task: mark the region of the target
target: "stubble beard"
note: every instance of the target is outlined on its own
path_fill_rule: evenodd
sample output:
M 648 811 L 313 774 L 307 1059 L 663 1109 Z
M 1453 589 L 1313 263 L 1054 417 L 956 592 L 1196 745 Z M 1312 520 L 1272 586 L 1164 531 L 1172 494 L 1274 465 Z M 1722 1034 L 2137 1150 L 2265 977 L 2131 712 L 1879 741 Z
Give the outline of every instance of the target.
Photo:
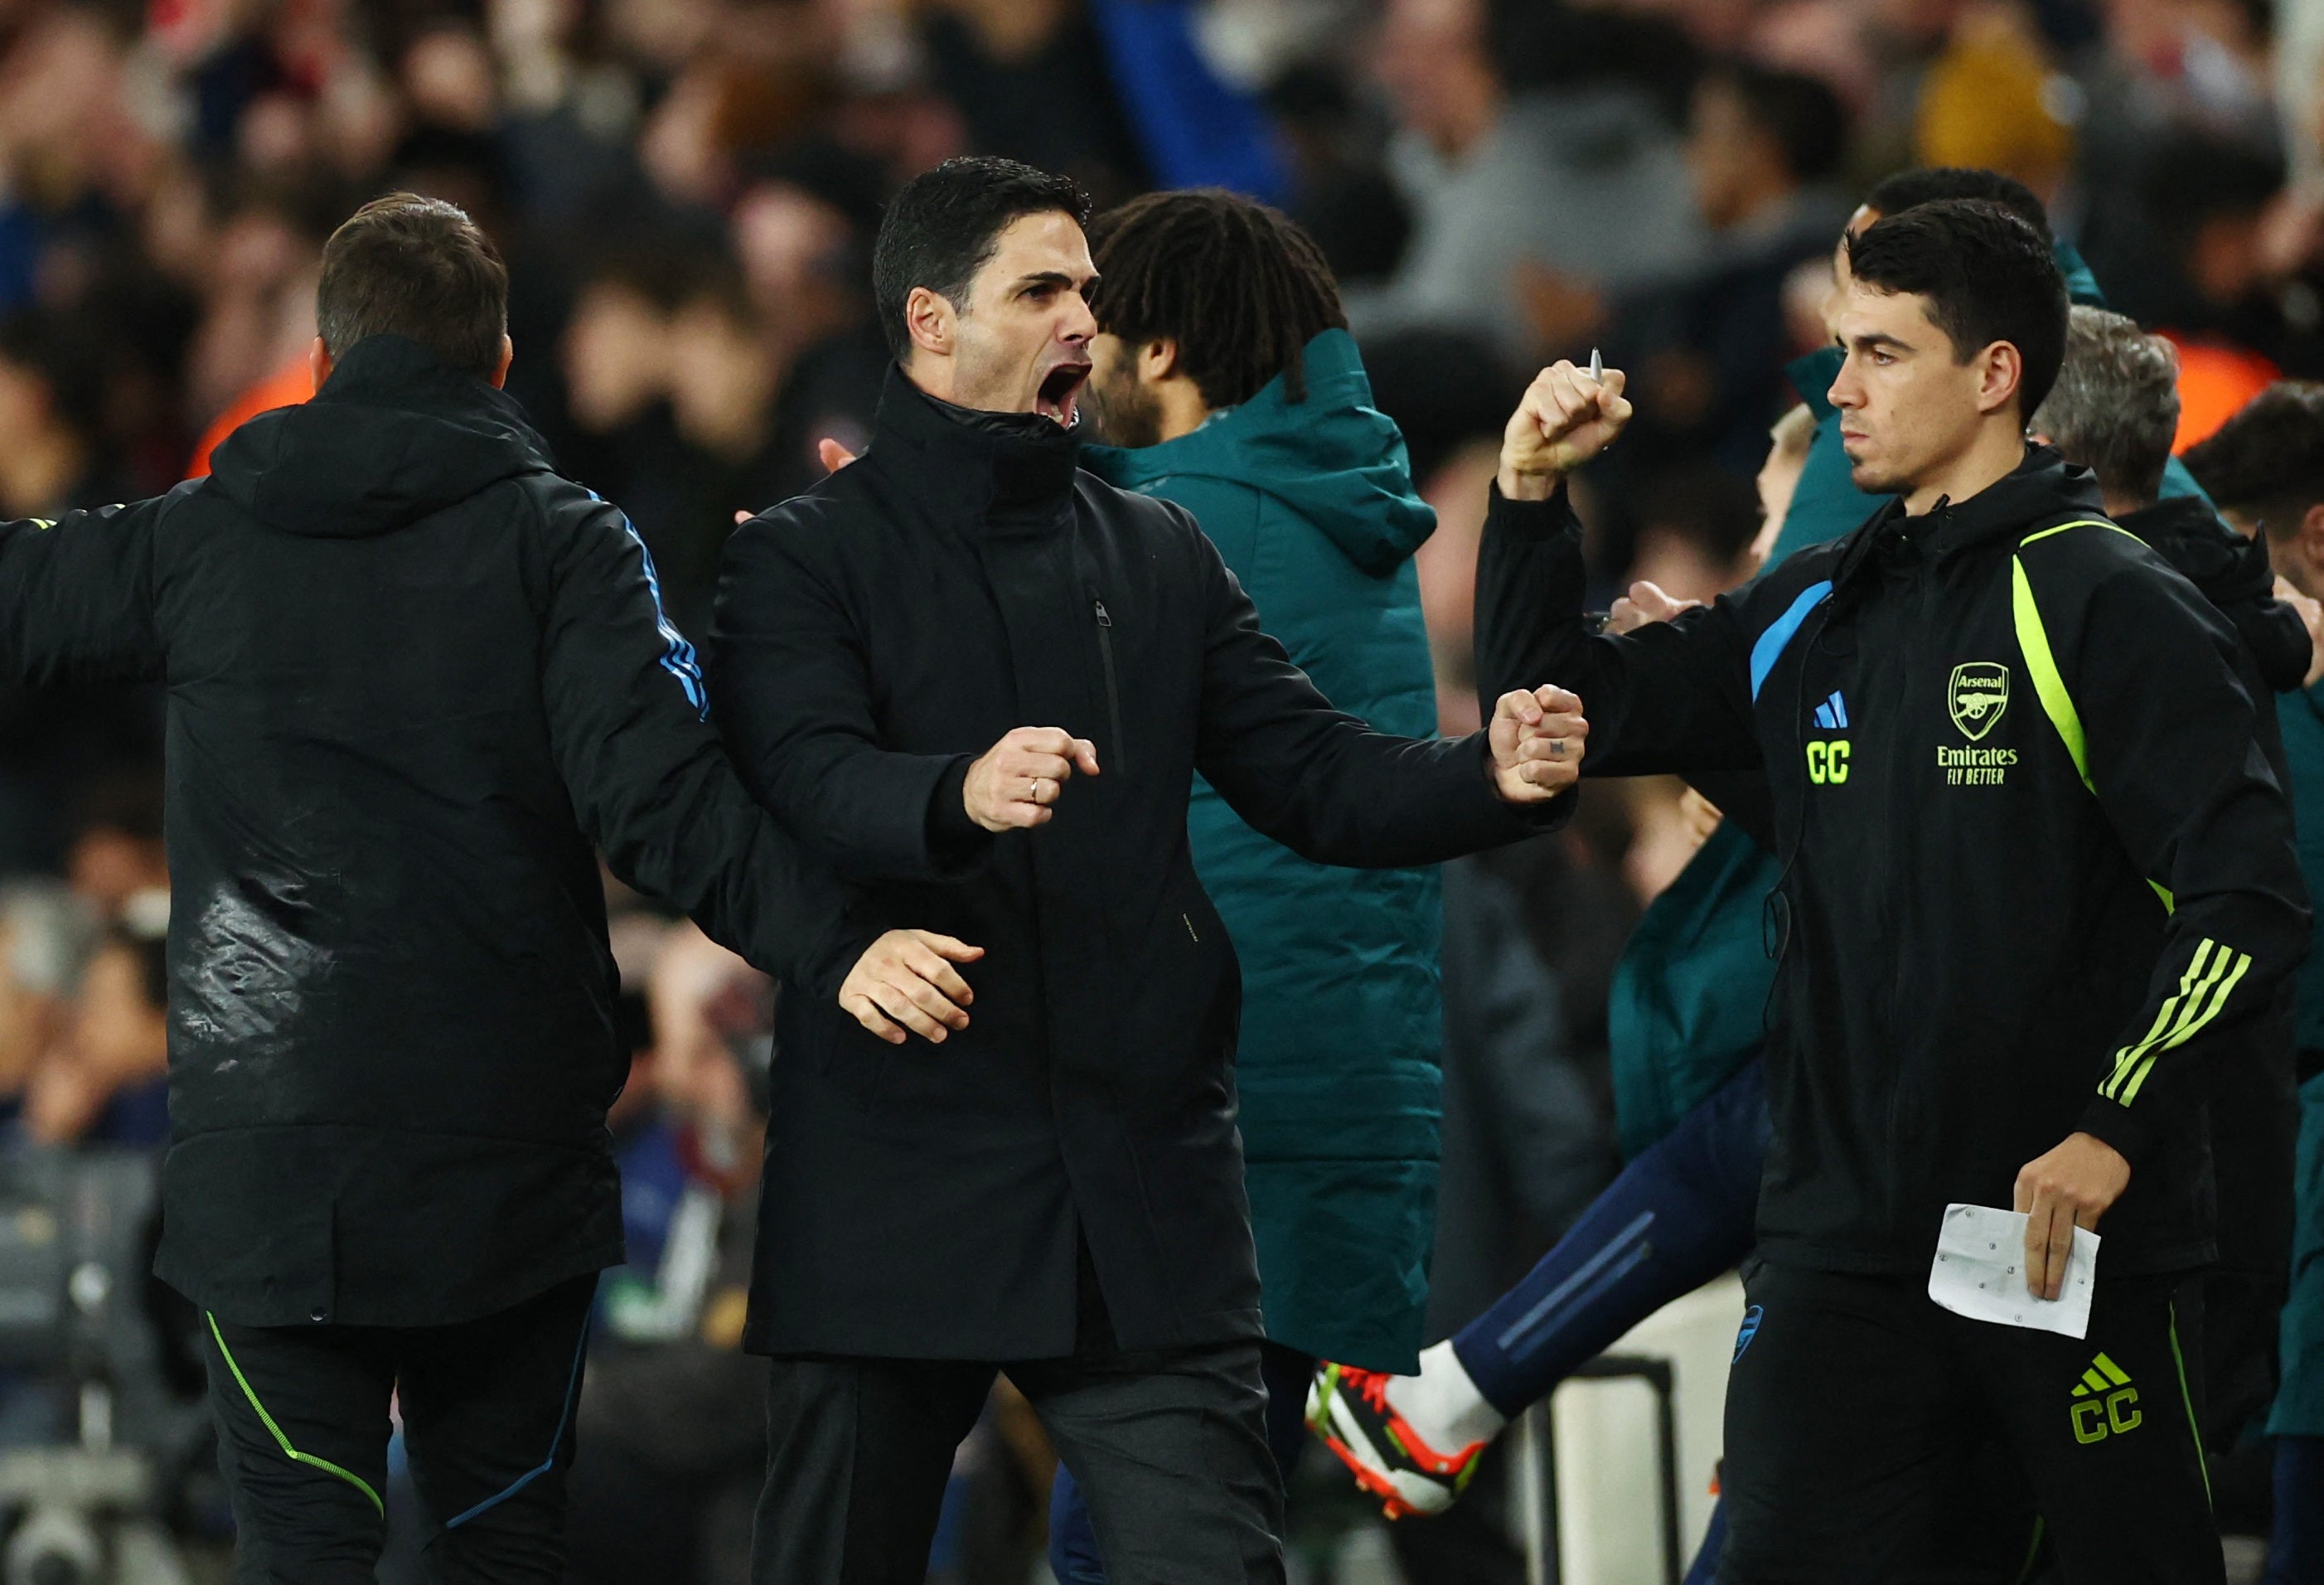
M 1133 379 L 1108 373 L 1102 380 L 1094 377 L 1083 388 L 1082 401 L 1084 419 L 1099 442 L 1126 449 L 1142 448 L 1161 443 L 1162 413 L 1160 401 L 1141 390 Z

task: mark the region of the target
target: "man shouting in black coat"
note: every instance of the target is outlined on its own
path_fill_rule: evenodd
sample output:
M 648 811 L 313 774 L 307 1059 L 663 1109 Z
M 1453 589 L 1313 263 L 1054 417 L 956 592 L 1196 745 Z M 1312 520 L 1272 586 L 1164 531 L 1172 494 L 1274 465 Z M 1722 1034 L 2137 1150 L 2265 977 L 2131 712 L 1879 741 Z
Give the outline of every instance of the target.
M 1190 1585 L 1280 1580 L 1277 1478 L 1263 1437 L 1259 1295 L 1235 1120 L 1236 959 L 1189 861 L 1185 809 L 1198 769 L 1250 825 L 1316 861 L 1377 867 L 1430 863 L 1541 831 L 1573 776 L 1585 729 L 1572 697 L 1547 687 L 1503 698 L 1489 732 L 1451 742 L 1389 738 L 1333 709 L 1269 638 L 1213 547 L 1183 510 L 1079 473 L 1071 426 L 1093 334 L 1083 198 L 1071 182 L 1004 160 L 956 160 L 914 180 L 891 204 L 875 249 L 878 304 L 897 358 L 866 456 L 739 530 L 729 545 L 712 679 L 718 716 L 743 776 L 811 850 L 865 889 L 877 920 L 913 917 L 984 947 L 946 1041 L 884 1045 L 834 1007 L 789 1000 L 781 1012 L 750 1344 L 772 1355 L 770 1478 L 759 1520 L 757 1578 L 772 1585 L 918 1585 L 951 1457 L 1002 1368 L 1031 1401 L 1087 1494 L 1102 1553 L 1115 1585 Z
M 604 1117 L 627 1073 L 595 841 L 618 876 L 688 908 L 715 938 L 812 993 L 911 1018 L 912 963 L 959 944 L 901 930 L 872 943 L 844 925 L 847 894 L 751 801 L 716 742 L 692 649 L 661 616 L 652 564 L 621 512 L 553 473 L 544 447 L 504 395 L 506 274 L 490 242 L 450 205 L 401 195 L 366 207 L 329 240 L 318 284 L 316 400 L 254 419 L 219 449 L 214 476 L 131 507 L 0 526 L 0 676 L 33 681 L 128 675 L 166 679 L 171 1124 L 158 1275 L 198 1304 L 244 1581 L 368 1585 L 382 1545 L 390 1393 L 399 1393 L 412 1472 L 431 1524 L 430 1577 L 451 1581 L 559 1581 L 570 1415 L 595 1272 L 623 1259 L 618 1182 Z

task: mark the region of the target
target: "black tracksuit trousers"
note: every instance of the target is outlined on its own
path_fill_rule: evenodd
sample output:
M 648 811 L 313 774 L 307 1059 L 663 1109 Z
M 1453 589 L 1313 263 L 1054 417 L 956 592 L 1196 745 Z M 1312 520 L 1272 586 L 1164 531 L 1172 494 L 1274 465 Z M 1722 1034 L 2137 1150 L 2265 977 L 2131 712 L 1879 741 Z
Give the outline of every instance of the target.
M 2021 1576 L 2044 1531 L 2065 1585 L 2216 1585 L 2225 1578 L 2172 1297 L 2177 1276 L 2105 1277 L 2103 1262 L 2086 1339 L 1965 1319 L 1928 1299 L 1925 1277 L 1838 1274 L 1759 1261 L 1746 1270 L 1747 1313 L 1727 1396 L 1724 1478 L 1729 1528 L 1718 1577 L 1722 1585 L 2006 1585 Z M 1963 1530 L 1987 1525 L 1983 1504 L 1960 1505 L 1969 1461 L 2010 1460 L 2016 1469 L 1995 1470 L 2001 1487 L 2030 1488 L 2042 1528 L 2007 1538 L 1981 1566 L 1960 1562 Z
M 372 1585 L 383 1544 L 391 1398 L 400 1410 L 413 1481 L 429 1516 L 428 1575 L 438 1585 L 558 1585 L 564 1576 L 565 1477 L 573 1455 L 572 1419 L 595 1277 L 572 1278 L 523 1303 L 476 1321 L 436 1328 L 241 1327 L 204 1315 L 204 1350 L 223 1470 L 237 1528 L 236 1579 L 243 1585 Z

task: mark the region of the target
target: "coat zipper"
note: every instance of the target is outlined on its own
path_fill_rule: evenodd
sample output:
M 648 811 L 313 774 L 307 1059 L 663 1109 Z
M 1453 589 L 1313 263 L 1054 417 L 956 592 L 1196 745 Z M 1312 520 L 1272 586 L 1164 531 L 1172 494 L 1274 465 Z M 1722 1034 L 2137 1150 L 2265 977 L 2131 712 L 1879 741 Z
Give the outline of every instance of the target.
M 1123 746 L 1123 733 L 1112 640 L 1112 622 L 1102 599 L 1092 594 L 1105 686 L 1111 740 L 1109 769 L 1117 775 L 1126 775 L 1126 752 Z

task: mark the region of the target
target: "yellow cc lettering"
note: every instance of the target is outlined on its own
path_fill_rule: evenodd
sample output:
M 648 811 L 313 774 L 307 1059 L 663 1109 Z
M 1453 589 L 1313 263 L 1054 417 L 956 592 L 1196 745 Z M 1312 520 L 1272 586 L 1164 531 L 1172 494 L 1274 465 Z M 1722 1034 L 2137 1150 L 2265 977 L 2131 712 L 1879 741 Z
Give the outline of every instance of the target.
M 1805 747 L 1810 782 L 1818 785 L 1840 785 L 1848 779 L 1850 744 L 1846 740 L 1810 742 Z
M 2102 1441 L 2111 1434 L 2123 1434 L 2143 1424 L 2143 1412 L 2137 1407 L 2138 1396 L 2135 1387 L 2123 1387 L 2108 1395 L 2103 1401 L 2093 1398 L 2072 1403 L 2070 1411 L 2074 1434 L 2078 1442 L 2088 1444 Z

